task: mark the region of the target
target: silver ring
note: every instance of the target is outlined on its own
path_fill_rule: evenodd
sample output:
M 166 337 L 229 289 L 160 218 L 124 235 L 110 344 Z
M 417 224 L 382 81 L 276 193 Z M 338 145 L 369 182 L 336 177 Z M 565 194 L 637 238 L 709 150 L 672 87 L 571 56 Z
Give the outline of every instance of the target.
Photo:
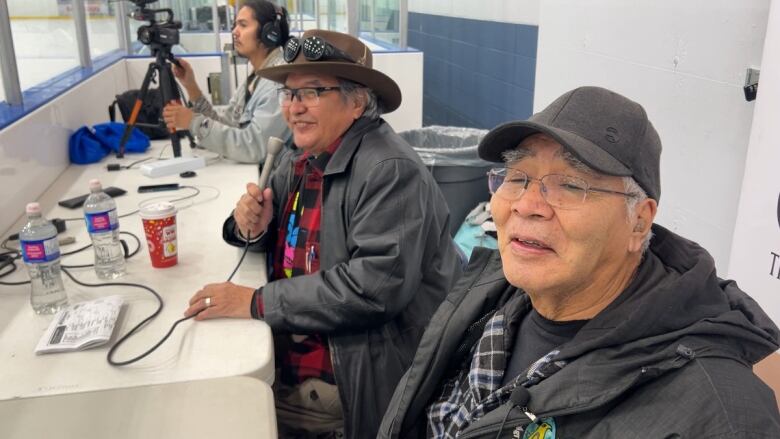
M 204 300 L 205 306 L 207 307 L 211 307 L 211 297 L 206 297 Z

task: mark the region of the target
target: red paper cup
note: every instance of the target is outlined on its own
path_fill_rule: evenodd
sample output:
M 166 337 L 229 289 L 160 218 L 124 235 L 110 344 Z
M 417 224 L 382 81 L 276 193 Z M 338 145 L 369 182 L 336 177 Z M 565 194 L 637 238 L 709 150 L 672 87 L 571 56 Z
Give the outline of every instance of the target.
M 139 215 L 142 218 L 143 226 L 146 237 L 151 260 L 152 266 L 158 268 L 166 268 L 177 264 L 177 252 L 176 207 L 172 204 L 168 202 L 159 202 L 151 204 L 145 205 L 140 208 Z

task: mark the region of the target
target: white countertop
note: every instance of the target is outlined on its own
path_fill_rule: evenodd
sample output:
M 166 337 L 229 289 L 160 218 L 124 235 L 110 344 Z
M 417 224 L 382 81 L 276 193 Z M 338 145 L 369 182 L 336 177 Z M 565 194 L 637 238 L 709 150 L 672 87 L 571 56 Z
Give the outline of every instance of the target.
M 232 377 L 188 382 L 156 385 L 6 401 L 0 401 L 0 423 L 3 439 L 71 438 L 88 439 L 170 438 L 209 439 L 219 437 L 234 439 L 271 439 L 277 437 L 273 395 L 269 384 L 246 377 Z
M 15 287 L 0 286 L 0 400 L 91 391 L 203 379 L 247 375 L 272 383 L 274 378 L 273 345 L 270 328 L 262 321 L 221 319 L 199 322 L 189 320 L 180 324 L 165 343 L 144 359 L 125 367 L 112 367 L 106 361 L 108 345 L 85 351 L 36 356 L 33 349 L 53 316 L 36 316 L 29 305 L 29 284 Z M 181 318 L 190 297 L 205 284 L 225 281 L 240 258 L 241 250 L 224 244 L 221 235 L 222 224 L 245 189 L 246 183 L 258 179 L 257 165 L 239 165 L 224 159 L 197 171 L 197 177 L 185 179 L 175 176 L 152 179 L 141 175 L 137 168 L 107 173 L 105 164 L 117 160 L 108 159 L 98 164 L 86 166 L 71 165 L 39 200 L 48 219 L 80 217 L 83 211 L 66 209 L 56 205 L 56 201 L 87 193 L 89 179 L 99 178 L 104 187 L 115 186 L 128 190 L 127 194 L 116 198 L 119 215 L 135 210 L 141 201 L 157 196 L 168 200 L 195 193 L 190 189 L 168 192 L 137 194 L 138 185 L 177 182 L 198 187 L 202 192 L 194 198 L 178 202 L 178 265 L 164 269 L 152 269 L 139 215 L 120 219 L 120 230 L 132 232 L 140 238 L 142 247 L 137 255 L 127 261 L 127 274 L 117 281 L 145 284 L 157 290 L 165 304 L 161 314 L 122 346 L 115 356 L 115 360 L 129 359 L 147 350 L 166 333 L 175 320 Z M 142 289 L 127 287 L 86 288 L 78 285 L 62 274 L 70 303 L 116 294 L 124 298 L 125 303 L 111 342 L 155 310 L 158 302 L 150 293 Z M 249 253 L 234 279 L 235 283 L 256 287 L 265 283 L 265 256 Z M 71 221 L 61 236 L 76 236 L 76 244 L 60 248 L 63 253 L 90 243 L 83 221 Z M 68 265 L 93 263 L 93 252 L 89 249 L 81 253 L 64 257 L 62 263 Z M 93 268 L 70 270 L 81 282 L 98 283 Z M 160 141 L 144 155 L 128 155 L 120 162 L 126 165 L 142 157 L 160 155 Z M 9 282 L 29 279 L 20 260 L 17 272 L 1 280 Z M 132 251 L 135 241 L 124 235 Z M 202 155 L 212 158 L 214 153 L 198 151 Z M 19 230 L 24 222 L 20 220 L 13 229 Z M 185 156 L 190 153 L 184 141 Z M 170 147 L 164 152 L 170 156 Z

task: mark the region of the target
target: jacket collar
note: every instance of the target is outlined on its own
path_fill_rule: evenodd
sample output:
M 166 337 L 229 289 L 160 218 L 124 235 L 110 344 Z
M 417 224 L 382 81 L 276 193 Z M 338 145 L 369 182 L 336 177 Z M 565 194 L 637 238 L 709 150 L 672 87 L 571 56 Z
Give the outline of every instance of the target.
M 380 119 L 372 120 L 362 117 L 355 121 L 352 125 L 343 135 L 343 139 L 340 146 L 333 155 L 328 163 L 325 170 L 324 175 L 329 175 L 341 173 L 345 171 L 352 158 L 362 142 L 362 137 L 368 132 L 375 129 L 385 122 Z

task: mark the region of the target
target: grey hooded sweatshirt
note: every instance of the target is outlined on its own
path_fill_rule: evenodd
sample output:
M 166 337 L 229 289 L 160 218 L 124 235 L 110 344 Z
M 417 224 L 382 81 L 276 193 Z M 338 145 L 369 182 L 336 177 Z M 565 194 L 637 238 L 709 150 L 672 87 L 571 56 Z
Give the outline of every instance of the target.
M 277 92 L 280 85 L 267 79 L 261 78 L 256 80 L 254 91 L 247 101 L 246 97 L 249 81 L 245 80 L 240 84 L 227 106 L 215 108 L 202 96 L 193 102 L 194 115 L 189 126 L 190 132 L 198 138 L 198 142 L 202 147 L 236 161 L 246 163 L 263 163 L 267 153 L 267 144 L 269 137 L 274 136 L 286 141 L 292 136 L 284 118 L 278 102 Z M 280 48 L 270 52 L 262 68 L 272 67 L 284 64 Z
M 780 438 L 780 416 L 773 393 L 751 370 L 752 365 L 778 349 L 778 329 L 756 302 L 739 289 L 735 282 L 718 279 L 711 256 L 702 247 L 654 224 L 655 236 L 634 280 L 616 300 L 584 326 L 571 341 L 562 346 L 556 359 L 568 362 L 564 367 L 530 388 L 524 410 L 508 401 L 467 425 L 458 434 L 458 438 L 523 438 L 530 420 L 525 411 L 542 419 L 553 418 L 556 438 L 568 439 L 595 438 L 671 438 Z M 426 437 L 426 408 L 441 395 L 443 383 L 459 360 L 454 357 L 469 326 L 493 309 L 504 307 L 508 315 L 528 313 L 531 304 L 526 294 L 509 284 L 503 275 L 499 252 L 482 249 L 473 255 L 467 271 L 440 306 L 422 338 L 412 364 L 397 387 L 380 427 L 379 438 L 409 438 Z

